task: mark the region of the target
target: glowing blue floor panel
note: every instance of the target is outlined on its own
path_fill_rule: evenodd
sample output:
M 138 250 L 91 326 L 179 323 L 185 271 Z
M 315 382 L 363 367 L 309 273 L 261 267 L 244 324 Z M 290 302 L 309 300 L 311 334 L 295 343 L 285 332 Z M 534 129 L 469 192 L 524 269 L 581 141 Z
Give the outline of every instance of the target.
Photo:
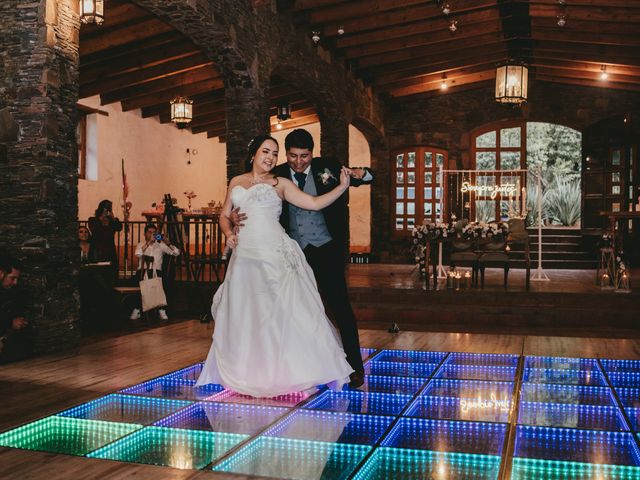
M 552 403 L 522 402 L 520 405 L 518 423 L 521 424 L 542 426 L 576 428 L 581 429 L 598 429 L 614 431 L 628 430 L 622 412 L 618 407 L 608 406 L 580 405 Z
M 501 457 L 497 456 L 450 453 L 382 447 L 377 449 L 355 476 L 353 480 L 387 480 L 391 479 L 400 480 L 443 479 L 452 480 L 494 480 L 498 478 Z
M 220 392 L 225 389 L 220 385 L 210 385 L 195 387 L 195 381 L 187 380 L 183 380 L 171 377 L 162 377 L 157 379 L 152 380 L 127 388 L 120 390 L 119 393 L 152 397 L 159 397 L 168 399 L 191 400 L 205 400 Z
M 365 364 L 365 373 L 368 375 L 406 376 L 411 377 L 428 377 L 434 372 L 438 365 L 439 364 L 427 363 L 391 362 L 380 361 L 373 361 Z
M 534 368 L 525 368 L 522 381 L 532 383 L 561 384 L 570 385 L 601 386 L 607 386 L 606 380 L 597 367 L 587 369 L 578 370 L 568 369 Z
M 444 365 L 438 371 L 435 378 L 442 379 L 473 380 L 502 381 L 513 381 L 515 376 L 516 367 L 494 366 L 468 365 Z
M 402 362 L 417 363 L 438 363 L 445 358 L 446 353 L 442 352 L 430 352 L 403 350 L 383 350 L 374 357 L 372 361 Z
M 255 398 L 224 389 L 221 385 L 194 386 L 203 366 L 200 362 L 1 433 L 0 446 L 170 467 L 290 479 L 496 480 L 510 476 L 514 480 L 640 480 L 640 360 L 621 360 L 393 350 L 360 349 L 365 363 L 365 385 L 336 392 L 319 385 L 319 391 L 296 392 L 272 398 Z
M 456 365 L 469 365 L 484 366 L 507 367 L 516 367 L 518 362 L 519 357 L 517 355 L 501 354 L 485 354 L 463 353 L 452 353 L 447 360 L 447 364 Z
M 518 426 L 517 429 L 514 456 L 519 457 L 587 463 L 594 461 L 598 463 L 616 465 L 640 466 L 640 452 L 632 433 L 582 430 L 559 428 L 524 426 Z
M 414 402 L 404 415 L 411 417 L 418 417 L 435 419 L 475 421 L 486 422 L 508 422 L 510 407 L 510 402 L 509 398 L 504 398 L 500 400 L 496 397 L 491 395 L 487 397 L 471 398 L 467 399 L 455 397 L 431 396 L 419 396 Z
M 220 464 L 212 466 L 214 471 L 279 478 L 307 480 L 324 479 L 346 479 L 370 450 L 371 446 L 340 444 L 308 441 L 271 437 L 259 437 Z
M 130 395 L 112 394 L 59 413 L 59 416 L 76 418 L 147 425 L 174 412 L 189 406 L 193 403 L 189 401 L 142 397 Z
M 615 405 L 615 401 L 612 389 L 605 387 L 597 387 L 562 385 L 524 383 L 522 387 L 521 400 L 527 402 L 559 403 L 563 404 L 586 405 L 596 405 L 611 406 Z
M 501 455 L 507 425 L 496 423 L 462 422 L 414 418 L 401 418 L 381 443 L 381 446 L 463 453 L 480 453 L 494 455 Z
M 232 433 L 252 435 L 256 434 L 275 421 L 281 418 L 290 412 L 288 408 L 228 403 L 200 402 L 190 406 L 156 422 L 155 426 L 159 426 L 195 430 L 204 430 L 227 433 Z
M 353 414 L 355 413 L 328 412 L 313 410 L 298 410 L 277 423 L 265 432 L 263 435 L 287 438 L 335 443 L 358 444 L 372 445 L 378 441 L 393 421 L 395 417 L 388 416 Z
M 314 400 L 305 405 L 304 408 L 309 409 L 367 414 L 394 415 L 399 414 L 412 399 L 412 395 L 389 394 L 379 393 L 369 393 L 356 390 L 346 390 L 348 391 L 337 392 L 327 391 L 321 394 Z

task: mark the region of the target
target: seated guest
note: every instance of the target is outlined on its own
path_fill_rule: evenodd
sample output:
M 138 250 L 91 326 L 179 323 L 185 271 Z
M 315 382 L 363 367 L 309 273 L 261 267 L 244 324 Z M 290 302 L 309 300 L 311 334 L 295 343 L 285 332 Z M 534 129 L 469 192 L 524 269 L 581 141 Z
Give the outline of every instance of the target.
M 78 237 L 79 241 L 80 251 L 81 264 L 90 263 L 94 262 L 91 250 L 91 233 L 89 229 L 84 226 L 80 226 L 78 232 Z
M 171 244 L 168 237 L 157 233 L 157 229 L 155 225 L 151 224 L 147 224 L 144 232 L 145 240 L 137 246 L 135 253 L 139 260 L 138 266 L 139 278 L 141 281 L 146 274 L 147 278 L 151 278 L 154 269 L 158 277 L 162 277 L 163 261 L 164 255 L 176 256 L 180 255 L 180 250 Z M 165 308 L 159 308 L 158 313 L 161 320 L 168 320 Z M 140 309 L 136 308 L 132 312 L 130 318 L 135 320 L 140 318 Z
M 20 262 L 12 257 L 0 256 L 0 363 L 25 358 L 30 352 L 31 344 L 27 330 L 28 323 L 25 317 L 23 302 L 19 298 L 16 287 L 18 283 L 22 268 Z

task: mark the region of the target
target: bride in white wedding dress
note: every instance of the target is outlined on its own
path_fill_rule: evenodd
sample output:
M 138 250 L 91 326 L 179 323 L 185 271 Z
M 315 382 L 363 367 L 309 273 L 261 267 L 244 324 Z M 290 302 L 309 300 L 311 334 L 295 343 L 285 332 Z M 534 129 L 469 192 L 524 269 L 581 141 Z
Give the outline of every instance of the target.
M 321 210 L 339 198 L 349 186 L 349 169 L 342 168 L 339 186 L 324 195 L 314 197 L 303 192 L 290 180 L 273 176 L 270 172 L 277 162 L 278 144 L 272 137 L 259 136 L 249 144 L 252 171 L 233 178 L 229 184 L 227 195 L 220 218 L 220 226 L 226 237 L 227 245 L 234 248 L 225 279 L 214 296 L 212 310 L 215 326 L 213 342 L 197 385 L 216 383 L 236 392 L 257 397 L 270 397 L 306 390 L 325 383 L 339 390 L 353 371 L 347 361 L 337 333 L 325 313 L 313 273 L 297 243 L 289 237 L 279 222 L 283 200 L 306 210 Z M 239 207 L 248 217 L 236 236 L 229 216 L 234 207 Z

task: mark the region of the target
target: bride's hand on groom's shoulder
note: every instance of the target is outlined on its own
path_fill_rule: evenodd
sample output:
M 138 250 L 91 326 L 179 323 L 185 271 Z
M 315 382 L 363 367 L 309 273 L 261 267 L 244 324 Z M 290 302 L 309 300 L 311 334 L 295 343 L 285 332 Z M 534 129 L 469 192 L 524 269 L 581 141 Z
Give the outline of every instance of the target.
M 234 233 L 232 234 L 227 236 L 226 239 L 226 246 L 231 248 L 233 249 L 237 247 L 238 241 L 237 235 Z
M 351 170 L 346 167 L 342 167 L 341 169 L 340 176 L 340 184 L 341 186 L 346 188 L 349 186 L 350 182 L 351 174 Z

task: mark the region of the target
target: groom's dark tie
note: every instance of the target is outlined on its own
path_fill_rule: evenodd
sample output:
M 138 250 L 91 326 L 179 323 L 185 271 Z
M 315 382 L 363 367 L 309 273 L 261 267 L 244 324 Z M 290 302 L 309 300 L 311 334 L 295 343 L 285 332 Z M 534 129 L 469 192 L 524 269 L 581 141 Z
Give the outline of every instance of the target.
M 304 190 L 304 186 L 305 188 L 307 174 L 303 172 L 297 172 L 293 174 L 298 184 L 298 187 L 302 190 Z

